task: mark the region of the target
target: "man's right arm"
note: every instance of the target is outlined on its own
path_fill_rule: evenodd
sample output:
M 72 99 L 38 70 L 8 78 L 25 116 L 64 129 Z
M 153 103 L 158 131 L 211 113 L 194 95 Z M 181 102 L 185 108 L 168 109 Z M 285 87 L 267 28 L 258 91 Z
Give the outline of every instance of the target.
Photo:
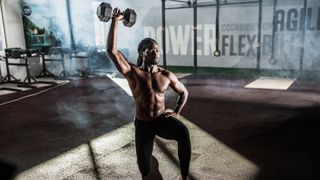
M 117 41 L 118 25 L 118 21 L 122 19 L 123 17 L 124 16 L 120 14 L 120 11 L 117 7 L 114 11 L 114 13 L 111 24 L 108 36 L 107 43 L 107 51 L 108 55 L 114 63 L 119 72 L 124 75 L 131 71 L 131 67 L 124 56 L 117 48 Z

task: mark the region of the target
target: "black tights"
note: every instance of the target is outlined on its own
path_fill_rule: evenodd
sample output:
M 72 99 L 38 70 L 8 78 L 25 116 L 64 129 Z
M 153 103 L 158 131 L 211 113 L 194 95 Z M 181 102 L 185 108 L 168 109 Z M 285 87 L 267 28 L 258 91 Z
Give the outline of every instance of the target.
M 144 176 L 148 174 L 150 170 L 154 139 L 155 135 L 166 139 L 175 140 L 178 142 L 178 154 L 180 165 L 181 175 L 188 176 L 191 153 L 191 146 L 189 134 L 188 130 L 185 125 L 178 120 L 172 117 L 167 118 L 159 118 L 155 120 L 147 122 L 135 119 L 135 140 L 138 166 L 141 173 Z

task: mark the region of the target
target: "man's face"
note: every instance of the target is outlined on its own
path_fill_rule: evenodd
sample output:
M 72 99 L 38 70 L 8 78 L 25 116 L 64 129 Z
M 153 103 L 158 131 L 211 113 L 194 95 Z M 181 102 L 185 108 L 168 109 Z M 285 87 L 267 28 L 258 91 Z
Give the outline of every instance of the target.
M 157 65 L 159 62 L 160 53 L 160 49 L 158 45 L 154 43 L 153 43 L 149 45 L 145 52 L 145 63 L 149 65 Z

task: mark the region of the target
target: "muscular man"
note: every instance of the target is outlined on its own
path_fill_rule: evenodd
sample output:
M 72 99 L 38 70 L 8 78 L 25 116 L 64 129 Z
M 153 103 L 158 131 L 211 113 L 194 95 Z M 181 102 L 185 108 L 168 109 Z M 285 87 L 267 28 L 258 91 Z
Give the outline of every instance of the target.
M 127 79 L 135 101 L 136 106 L 135 127 L 135 140 L 138 166 L 143 179 L 149 174 L 150 170 L 153 146 L 155 135 L 167 139 L 177 140 L 178 144 L 178 155 L 180 163 L 181 179 L 188 179 L 189 163 L 190 165 L 191 148 L 189 134 L 188 130 L 177 118 L 187 100 L 188 93 L 183 84 L 179 81 L 175 75 L 167 70 L 157 66 L 159 61 L 160 51 L 158 43 L 154 40 L 150 38 L 145 38 L 139 43 L 138 50 L 139 56 L 137 65 L 129 63 L 126 58 L 121 52 L 117 50 L 117 43 L 118 21 L 122 19 L 123 16 L 118 8 L 115 8 L 110 29 L 108 36 L 107 47 L 108 54 L 121 74 Z M 179 96 L 174 112 L 165 112 L 165 92 L 168 87 L 171 87 Z

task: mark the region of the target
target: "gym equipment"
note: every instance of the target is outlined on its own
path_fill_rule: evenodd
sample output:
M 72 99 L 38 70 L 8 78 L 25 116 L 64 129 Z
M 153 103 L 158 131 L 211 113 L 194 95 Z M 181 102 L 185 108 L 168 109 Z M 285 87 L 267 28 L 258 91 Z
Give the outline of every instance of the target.
M 112 8 L 110 4 L 103 2 L 98 6 L 97 11 L 97 15 L 100 21 L 107 22 L 111 19 L 112 15 Z
M 23 58 L 28 56 L 27 51 L 22 49 L 16 49 L 12 50 L 11 54 L 11 58 L 17 59 L 18 58 Z
M 215 30 L 216 34 L 215 32 L 216 36 L 216 40 L 215 42 L 216 48 L 213 54 L 214 56 L 218 57 L 222 54 L 221 53 L 219 49 L 219 9 L 220 7 L 219 0 L 216 0 L 216 28 Z
M 11 58 L 12 57 L 11 53 L 12 55 L 12 51 L 22 49 L 20 48 L 14 47 L 16 48 L 6 48 L 5 51 L 5 57 L 7 58 Z
M 5 90 L 14 91 L 18 92 L 16 91 L 22 91 L 21 89 L 13 88 L 15 87 L 6 86 L 2 86 L 1 88 L 0 86 L 0 90 Z M 8 76 L 4 77 L 2 76 L 1 67 L 0 69 L 0 84 L 5 84 L 6 82 L 6 78 L 7 80 Z M 0 56 L 0 61 L 6 61 L 6 57 Z
M 6 63 L 7 74 L 5 78 L 4 77 L 3 82 L 8 83 L 19 83 L 18 87 L 20 87 L 37 88 L 31 84 L 38 83 L 43 83 L 56 84 L 52 82 L 48 82 L 38 81 L 31 75 L 30 70 L 30 66 L 29 57 L 38 57 L 39 55 L 39 51 L 35 49 L 30 49 L 12 48 L 8 48 L 6 49 L 5 50 L 5 55 L 4 59 Z M 26 69 L 26 78 L 22 81 L 24 82 L 20 82 L 20 80 L 14 77 L 10 72 L 9 66 L 24 66 Z M 21 61 L 17 62 L 9 62 L 9 59 L 18 59 Z M 21 60 L 25 60 L 22 63 Z
M 112 8 L 110 4 L 108 3 L 102 2 L 97 8 L 97 15 L 100 21 L 107 22 L 111 19 L 112 15 Z M 132 9 L 127 8 L 122 14 L 124 15 L 123 22 L 124 26 L 129 27 L 133 26 L 135 24 L 137 15 L 136 16 L 136 12 Z
M 69 53 L 69 50 L 65 48 L 57 47 L 51 47 L 48 49 L 43 49 L 42 54 L 41 52 L 42 66 L 42 70 L 38 76 L 39 77 L 53 77 L 60 78 L 62 79 L 67 77 L 71 75 L 70 74 L 66 69 L 65 64 L 65 55 Z M 62 67 L 62 71 L 60 72 L 59 77 L 55 77 L 57 76 L 55 75 L 47 69 L 46 62 L 56 62 L 61 63 Z
M 26 49 L 28 57 L 34 57 L 39 55 L 40 53 L 38 49 Z
M 274 57 L 274 48 L 275 32 L 275 25 L 276 27 L 275 22 L 276 14 L 275 14 L 277 2 L 277 0 L 274 0 L 273 13 L 273 21 L 272 36 L 272 42 L 271 46 L 272 44 L 271 51 L 271 57 L 269 58 L 269 62 L 271 65 L 275 65 L 277 63 L 277 59 L 275 58 Z
M 39 52 L 37 49 L 27 49 L 13 48 L 10 52 L 10 56 L 8 56 L 15 59 L 20 58 L 29 57 L 33 57 L 38 56 Z
M 137 16 L 134 10 L 127 8 L 129 9 L 126 9 L 124 13 L 122 14 L 124 14 L 124 18 L 123 22 L 124 26 L 130 27 L 134 25 L 136 21 L 136 16 Z
M 25 85 L 28 84 L 26 83 L 31 84 L 33 80 L 35 83 L 36 81 L 35 79 L 32 75 L 31 77 L 29 66 L 28 56 L 28 52 L 26 49 L 16 48 L 8 48 L 6 49 L 5 50 L 5 59 L 7 72 L 7 76 L 4 79 L 5 82 L 10 83 L 20 83 L 20 87 L 30 87 Z M 27 76 L 23 82 L 22 84 L 21 84 L 19 79 L 15 78 L 10 72 L 9 66 L 23 66 L 26 68 Z M 9 62 L 9 59 L 22 59 L 25 61 L 23 62 L 13 62 L 15 63 Z M 15 80 L 13 82 L 11 79 L 11 78 Z

